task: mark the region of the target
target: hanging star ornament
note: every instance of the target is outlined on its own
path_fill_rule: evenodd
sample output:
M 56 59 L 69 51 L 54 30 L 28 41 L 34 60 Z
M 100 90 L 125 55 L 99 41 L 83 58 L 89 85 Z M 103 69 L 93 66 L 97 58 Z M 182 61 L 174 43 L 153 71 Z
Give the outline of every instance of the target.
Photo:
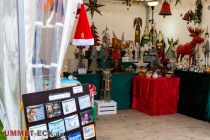
M 89 3 L 83 3 L 87 6 L 89 7 L 85 10 L 88 11 L 90 11 L 91 15 L 92 19 L 95 11 L 96 12 L 102 16 L 102 15 L 99 9 L 98 8 L 106 5 L 98 4 L 97 5 L 97 0 L 89 0 Z
M 176 7 L 179 2 L 181 5 L 181 0 L 176 0 L 176 1 L 175 5 Z

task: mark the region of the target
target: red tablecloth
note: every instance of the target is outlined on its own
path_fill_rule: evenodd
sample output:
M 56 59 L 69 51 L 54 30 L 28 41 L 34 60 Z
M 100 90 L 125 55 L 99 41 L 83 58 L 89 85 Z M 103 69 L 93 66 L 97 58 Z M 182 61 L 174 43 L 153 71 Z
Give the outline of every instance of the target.
M 160 78 L 156 79 L 152 78 L 147 78 L 143 76 L 134 76 L 133 79 L 133 94 L 132 107 L 133 109 L 137 109 L 138 111 L 146 113 L 150 115 L 158 115 L 175 114 L 177 111 L 177 107 L 179 95 L 179 83 L 180 79 L 178 78 Z

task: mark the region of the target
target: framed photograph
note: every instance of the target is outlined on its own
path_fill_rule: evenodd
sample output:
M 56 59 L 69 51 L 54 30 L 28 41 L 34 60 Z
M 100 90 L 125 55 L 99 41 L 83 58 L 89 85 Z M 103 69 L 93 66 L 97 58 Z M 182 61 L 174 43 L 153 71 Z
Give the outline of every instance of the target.
M 74 97 L 73 99 L 69 99 L 69 100 L 62 101 L 62 106 L 64 115 L 66 115 L 74 112 L 77 111 L 75 100 Z
M 80 127 L 78 115 L 76 115 L 78 114 L 67 117 L 64 118 L 66 129 L 66 131 L 69 131 Z
M 85 96 L 78 97 L 80 109 L 81 110 L 91 107 L 90 98 L 90 96 L 89 95 L 85 95 Z
M 65 132 L 65 128 L 64 121 L 63 119 L 58 119 L 60 120 L 53 121 L 48 123 L 49 131 L 51 132 L 50 137 L 54 137 L 63 136 Z
M 59 102 L 55 102 L 53 103 L 49 103 L 45 104 L 46 110 L 47 118 L 52 118 L 58 116 L 60 116 L 62 113 L 61 106 Z
M 76 86 L 74 87 L 73 88 L 73 94 L 82 93 L 83 91 L 83 87 L 81 86 Z
M 92 111 L 90 110 L 85 111 L 80 113 L 81 121 L 82 125 L 85 125 L 93 122 Z
M 80 132 L 75 132 L 77 133 L 69 134 L 68 136 L 68 140 L 82 140 L 82 137 Z
M 38 121 L 43 120 L 45 119 L 45 115 L 44 106 L 45 105 L 42 104 L 38 105 L 30 106 L 26 107 L 27 114 L 27 118 L 29 123 Z
M 67 136 L 63 136 L 61 137 L 60 137 L 54 140 L 67 140 L 66 137 Z
M 41 140 L 49 138 L 48 137 L 47 128 L 46 124 L 40 124 L 42 125 L 37 125 L 30 127 L 29 126 L 29 131 L 33 131 L 34 133 L 33 132 L 34 135 L 32 136 L 30 136 L 30 140 Z M 35 135 L 35 133 L 37 134 L 39 130 L 40 131 L 43 132 L 41 134 L 43 135 L 39 136 Z
M 83 127 L 83 135 L 85 140 L 95 137 L 95 129 L 93 124 L 91 125 L 90 125 Z

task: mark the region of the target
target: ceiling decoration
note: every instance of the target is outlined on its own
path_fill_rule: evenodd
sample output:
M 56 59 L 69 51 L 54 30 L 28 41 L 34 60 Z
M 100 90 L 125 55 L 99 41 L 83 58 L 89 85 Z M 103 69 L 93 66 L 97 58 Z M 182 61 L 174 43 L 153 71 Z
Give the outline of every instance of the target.
M 176 0 L 176 1 L 175 5 L 176 7 L 179 2 L 181 5 L 181 0 Z
M 85 10 L 88 11 L 90 11 L 92 19 L 94 15 L 94 12 L 96 12 L 102 16 L 101 11 L 97 8 L 102 7 L 106 5 L 101 4 L 97 4 L 97 0 L 89 0 L 89 3 L 83 3 L 87 6 L 89 7 Z

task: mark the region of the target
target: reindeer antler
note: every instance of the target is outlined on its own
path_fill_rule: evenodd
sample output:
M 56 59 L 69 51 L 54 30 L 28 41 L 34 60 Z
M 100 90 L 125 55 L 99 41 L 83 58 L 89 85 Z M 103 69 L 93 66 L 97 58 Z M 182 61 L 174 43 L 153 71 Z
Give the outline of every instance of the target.
M 204 30 L 201 28 L 197 28 L 199 27 L 194 28 L 190 26 L 189 28 L 188 26 L 188 30 L 191 34 L 189 35 L 193 37 L 198 36 L 202 33 L 203 33 Z

